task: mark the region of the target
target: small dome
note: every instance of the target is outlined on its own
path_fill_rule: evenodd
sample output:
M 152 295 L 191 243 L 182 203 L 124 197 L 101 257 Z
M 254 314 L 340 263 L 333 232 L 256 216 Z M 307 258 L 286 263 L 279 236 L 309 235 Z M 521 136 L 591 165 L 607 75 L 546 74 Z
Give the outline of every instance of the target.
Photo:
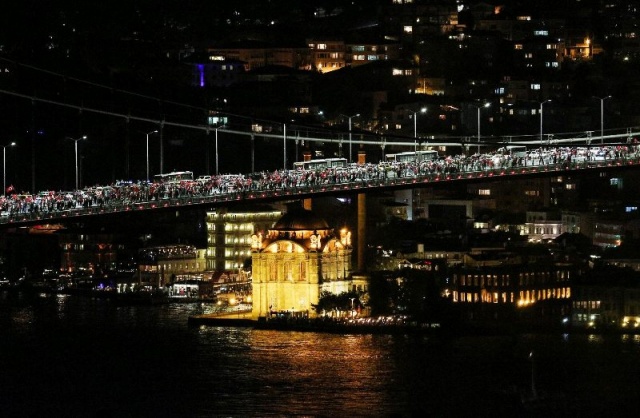
M 281 231 L 314 230 L 325 230 L 330 229 L 326 221 L 312 212 L 301 208 L 297 208 L 289 211 L 277 221 L 273 228 L 270 229 Z

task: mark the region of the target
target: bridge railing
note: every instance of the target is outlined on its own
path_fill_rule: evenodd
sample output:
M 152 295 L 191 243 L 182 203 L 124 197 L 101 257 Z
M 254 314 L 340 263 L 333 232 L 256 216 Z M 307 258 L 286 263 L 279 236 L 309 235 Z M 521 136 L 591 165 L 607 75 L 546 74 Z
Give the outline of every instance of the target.
M 380 171 L 372 179 L 366 176 L 353 180 L 343 179 L 336 181 L 328 180 L 319 184 L 306 185 L 302 184 L 287 187 L 265 188 L 250 188 L 246 190 L 213 194 L 195 194 L 176 197 L 156 198 L 150 200 L 142 194 L 140 200 L 111 200 L 104 204 L 86 207 L 76 207 L 64 210 L 40 211 L 6 214 L 0 217 L 0 224 L 16 224 L 51 220 L 56 221 L 78 217 L 169 208 L 177 208 L 210 203 L 215 204 L 243 201 L 295 198 L 327 194 L 334 194 L 341 191 L 347 192 L 383 188 L 404 188 L 449 181 L 490 179 L 496 177 L 529 175 L 538 173 L 565 172 L 606 168 L 635 166 L 640 165 L 640 157 L 636 152 L 619 157 L 596 161 L 590 160 L 527 165 L 510 165 L 499 167 L 487 166 L 481 169 L 461 170 L 452 167 L 439 171 Z

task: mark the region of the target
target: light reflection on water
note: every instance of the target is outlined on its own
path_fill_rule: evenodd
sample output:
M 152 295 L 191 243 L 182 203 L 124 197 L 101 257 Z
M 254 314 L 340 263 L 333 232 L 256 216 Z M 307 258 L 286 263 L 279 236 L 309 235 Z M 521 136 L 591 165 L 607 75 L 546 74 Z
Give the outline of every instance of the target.
M 395 368 L 389 358 L 381 354 L 377 343 L 367 337 L 293 332 L 285 333 L 275 331 L 229 330 L 218 328 L 201 329 L 202 346 L 214 353 L 217 360 L 224 364 L 223 368 L 214 367 L 210 369 L 212 379 L 221 379 L 230 385 L 211 388 L 217 405 L 224 410 L 231 409 L 242 415 L 251 413 L 257 403 L 264 414 L 300 414 L 323 415 L 330 411 L 359 415 L 366 411 L 395 410 L 397 401 L 392 398 Z M 247 409 L 238 409 L 237 399 L 229 396 L 229 387 L 244 388 L 247 401 Z M 218 350 L 224 349 L 221 360 Z M 384 339 L 389 337 L 378 337 L 377 340 Z
M 306 416 L 520 416 L 519 406 L 513 404 L 512 391 L 530 387 L 532 365 L 528 355 L 535 351 L 536 381 L 540 392 L 565 394 L 570 415 L 590 416 L 607 415 L 608 407 L 631 414 L 638 405 L 636 389 L 640 385 L 640 338 L 634 335 L 608 336 L 574 334 L 466 337 L 447 339 L 424 336 L 348 335 L 257 330 L 248 328 L 188 327 L 187 316 L 204 308 L 193 303 L 148 307 L 117 307 L 107 301 L 55 296 L 30 299 L 0 295 L 0 404 L 9 406 L 2 416 L 111 416 L 115 417 Z

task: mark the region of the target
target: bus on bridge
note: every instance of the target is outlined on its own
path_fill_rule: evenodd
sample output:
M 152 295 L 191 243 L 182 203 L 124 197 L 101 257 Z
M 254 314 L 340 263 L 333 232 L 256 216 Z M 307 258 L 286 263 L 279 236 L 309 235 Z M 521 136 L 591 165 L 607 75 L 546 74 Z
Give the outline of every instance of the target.
M 178 172 L 173 172 L 162 174 L 158 174 L 154 176 L 154 182 L 159 183 L 178 183 L 182 181 L 194 181 L 194 176 L 192 171 L 176 171 Z
M 386 154 L 386 162 L 397 162 L 402 163 L 409 162 L 413 162 L 430 161 L 437 160 L 439 157 L 438 151 L 434 150 L 422 150 L 418 151 L 404 152 L 392 154 Z
M 334 168 L 347 167 L 347 160 L 344 158 L 326 158 L 324 159 L 316 159 L 304 161 L 296 162 L 295 161 L 293 165 L 295 170 L 313 170 L 329 168 Z

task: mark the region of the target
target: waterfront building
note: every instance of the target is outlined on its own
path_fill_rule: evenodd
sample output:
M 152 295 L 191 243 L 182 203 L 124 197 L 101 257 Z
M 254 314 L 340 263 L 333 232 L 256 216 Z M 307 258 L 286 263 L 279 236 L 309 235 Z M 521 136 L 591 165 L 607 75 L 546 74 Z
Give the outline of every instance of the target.
M 206 274 L 205 249 L 198 249 L 194 246 L 190 245 L 179 244 L 145 248 L 140 251 L 140 261 L 139 270 L 140 282 L 160 287 L 171 284 L 175 282 L 184 282 L 190 280 L 208 281 L 211 277 L 210 273 Z
M 60 254 L 60 271 L 77 274 L 91 274 L 96 273 L 103 274 L 107 272 L 118 270 L 118 254 L 126 253 L 126 244 L 120 241 L 123 238 L 117 234 L 105 232 L 66 230 L 61 230 L 56 234 L 59 240 Z
M 267 230 L 283 215 L 283 211 L 264 206 L 264 207 L 253 206 L 248 208 L 235 207 L 231 208 L 220 208 L 206 214 L 207 234 L 206 269 L 217 272 L 228 271 L 238 271 L 245 268 L 246 262 L 251 259 L 251 235 L 260 234 L 265 235 Z
M 572 292 L 571 281 L 577 273 L 575 266 L 567 263 L 553 263 L 546 255 L 533 252 L 521 253 L 502 251 L 483 251 L 466 254 L 462 264 L 451 269 L 449 282 L 445 286 L 443 294 L 450 296 L 453 303 L 459 306 L 468 319 L 505 319 L 517 313 L 520 318 L 556 318 L 568 314 Z
M 264 318 L 273 313 L 286 312 L 294 316 L 316 317 L 317 313 L 313 309 L 313 305 L 318 304 L 322 291 L 337 294 L 353 290 L 355 286 L 350 277 L 352 248 L 350 231 L 344 227 L 337 233 L 327 225 L 326 221 L 310 211 L 300 208 L 290 211 L 279 219 L 273 227 L 265 234 L 253 234 L 251 238 L 253 285 L 253 311 L 252 315 L 254 319 Z
M 572 307 L 571 322 L 573 326 L 588 328 L 621 328 L 638 329 L 640 325 L 640 288 L 636 281 L 611 279 L 598 283 L 582 284 L 574 287 Z M 623 277 L 622 269 L 619 274 Z

